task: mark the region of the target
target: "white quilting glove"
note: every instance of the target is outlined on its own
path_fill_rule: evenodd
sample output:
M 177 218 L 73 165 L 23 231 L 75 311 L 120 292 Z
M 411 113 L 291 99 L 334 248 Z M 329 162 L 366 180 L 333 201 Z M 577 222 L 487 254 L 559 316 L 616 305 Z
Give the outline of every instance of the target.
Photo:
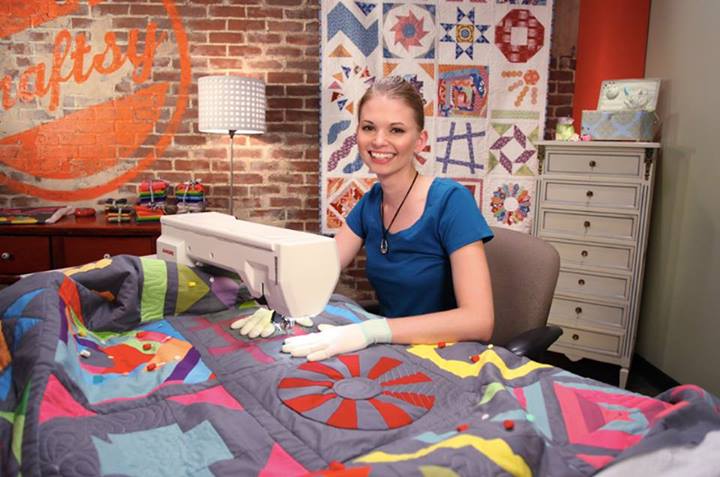
M 326 359 L 336 355 L 361 350 L 372 344 L 381 343 L 390 343 L 392 339 L 392 334 L 386 319 L 374 319 L 360 323 L 340 326 L 326 325 L 319 325 L 320 332 L 299 336 L 292 337 L 285 340 L 282 351 L 290 354 L 295 357 L 306 357 L 310 361 L 316 361 Z
M 240 329 L 240 334 L 253 339 L 259 336 L 263 338 L 269 337 L 275 332 L 276 328 L 272 321 L 273 311 L 266 308 L 261 308 L 251 315 L 251 316 L 234 321 L 231 325 L 231 329 Z M 311 317 L 295 319 L 295 323 L 304 327 L 313 327 L 313 322 Z
M 240 334 L 253 339 L 259 336 L 265 338 L 273 334 L 276 328 L 272 322 L 273 311 L 266 308 L 260 308 L 248 317 L 236 320 L 231 325 L 231 329 L 240 329 Z

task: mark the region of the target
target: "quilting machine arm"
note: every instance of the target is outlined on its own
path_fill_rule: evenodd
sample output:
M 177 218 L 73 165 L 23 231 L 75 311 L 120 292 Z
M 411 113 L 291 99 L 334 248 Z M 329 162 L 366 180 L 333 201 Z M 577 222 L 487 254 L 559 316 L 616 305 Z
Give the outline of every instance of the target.
M 157 241 L 157 256 L 162 259 L 188 265 L 207 264 L 237 273 L 253 297 L 265 299 L 269 308 L 290 319 L 317 315 L 324 309 L 336 285 L 341 270 L 335 241 L 331 238 L 315 234 L 239 220 L 232 216 L 216 212 L 161 216 L 161 235 Z

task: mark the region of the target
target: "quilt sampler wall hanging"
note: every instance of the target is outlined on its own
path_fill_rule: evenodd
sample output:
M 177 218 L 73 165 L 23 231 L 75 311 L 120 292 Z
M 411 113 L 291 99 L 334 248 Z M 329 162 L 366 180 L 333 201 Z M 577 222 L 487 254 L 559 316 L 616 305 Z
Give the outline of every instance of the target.
M 378 78 L 399 74 L 416 87 L 424 99 L 429 145 L 415 157 L 417 170 L 426 175 L 450 177 L 463 184 L 471 191 L 489 224 L 531 232 L 538 166 L 536 143 L 542 137 L 544 128 L 552 12 L 552 0 L 453 0 L 381 2 L 342 0 L 322 1 L 321 130 L 321 217 L 323 232 L 330 233 L 338 230 L 347 214 L 376 179 L 361 161 L 356 144 L 357 103 L 368 86 Z

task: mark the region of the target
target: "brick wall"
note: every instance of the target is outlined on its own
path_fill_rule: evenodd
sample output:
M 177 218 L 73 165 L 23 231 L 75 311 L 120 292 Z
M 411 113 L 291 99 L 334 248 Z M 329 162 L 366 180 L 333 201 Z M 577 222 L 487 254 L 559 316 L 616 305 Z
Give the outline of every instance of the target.
M 0 7 L 0 72 L 6 100 L 0 112 L 0 150 L 0 208 L 66 203 L 95 206 L 107 197 L 135 196 L 143 179 L 164 179 L 175 184 L 195 177 L 206 185 L 209 209 L 227 210 L 229 202 L 229 137 L 199 133 L 197 126 L 197 78 L 209 74 L 238 74 L 262 79 L 267 84 L 267 133 L 259 136 L 236 136 L 234 142 L 235 166 L 235 214 L 240 218 L 312 232 L 319 232 L 319 2 L 312 0 L 194 0 L 177 2 L 177 16 L 187 35 L 190 76 L 187 105 L 169 143 L 161 150 L 157 143 L 165 121 L 173 114 L 172 108 L 163 108 L 153 129 L 129 163 L 151 157 L 150 163 L 133 177 L 110 189 L 93 174 L 102 173 L 103 161 L 111 162 L 125 126 L 118 120 L 103 120 L 91 105 L 121 99 L 149 85 L 169 82 L 168 97 L 181 94 L 182 60 L 176 34 L 162 1 L 80 1 L 74 8 L 50 7 L 38 0 Z M 89 67 L 93 55 L 103 52 L 103 35 L 112 31 L 119 49 L 126 52 L 133 28 L 137 30 L 136 43 L 138 57 L 149 42 L 148 22 L 157 24 L 157 38 L 164 34 L 167 41 L 156 46 L 151 75 L 139 85 L 130 80 L 132 71 L 127 67 L 111 74 L 92 74 L 83 81 L 74 81 L 69 71 L 77 65 L 71 60 L 80 51 L 76 35 L 82 35 L 89 49 L 82 70 Z M 71 79 L 59 84 L 58 105 L 51 111 L 50 92 L 40 96 L 42 85 L 28 69 L 44 63 L 49 74 L 59 34 L 69 38 L 70 50 L 59 70 Z M 338 290 L 365 302 L 373 297 L 369 285 L 364 279 L 364 257 L 342 276 Z M 29 144 L 7 141 L 45 123 L 52 123 L 35 136 L 35 158 L 23 157 L 18 150 L 27 150 Z M 30 191 L 19 189 L 8 178 L 40 187 L 44 192 L 39 196 Z M 78 117 L 72 114 L 81 114 L 93 124 L 81 132 Z M 108 189 L 102 193 L 77 194 L 77 190 L 94 189 Z M 126 112 L 137 120 L 144 110 L 138 109 Z M 120 111 L 120 102 L 110 105 L 113 114 Z M 60 180 L 56 170 L 70 171 Z M 74 180 L 77 187 L 67 187 L 68 180 Z M 21 78 L 32 79 L 21 87 Z
M 575 75 L 576 61 L 573 47 L 573 52 L 569 55 L 550 56 L 550 68 L 548 88 L 548 102 L 546 110 L 546 125 L 544 138 L 549 140 L 555 138 L 555 130 L 558 117 L 572 117 L 573 113 L 573 99 L 575 84 Z M 579 125 L 575 125 L 575 129 L 579 132 Z

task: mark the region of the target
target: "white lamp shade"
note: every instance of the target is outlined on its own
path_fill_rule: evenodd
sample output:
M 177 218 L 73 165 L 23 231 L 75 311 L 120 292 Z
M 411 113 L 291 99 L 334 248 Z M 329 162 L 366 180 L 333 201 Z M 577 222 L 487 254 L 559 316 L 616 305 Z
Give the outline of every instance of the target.
M 205 76 L 198 79 L 198 94 L 199 128 L 200 132 L 228 134 L 230 130 L 240 134 L 259 134 L 265 132 L 265 111 L 266 107 L 265 86 L 263 82 L 255 79 L 236 76 Z

